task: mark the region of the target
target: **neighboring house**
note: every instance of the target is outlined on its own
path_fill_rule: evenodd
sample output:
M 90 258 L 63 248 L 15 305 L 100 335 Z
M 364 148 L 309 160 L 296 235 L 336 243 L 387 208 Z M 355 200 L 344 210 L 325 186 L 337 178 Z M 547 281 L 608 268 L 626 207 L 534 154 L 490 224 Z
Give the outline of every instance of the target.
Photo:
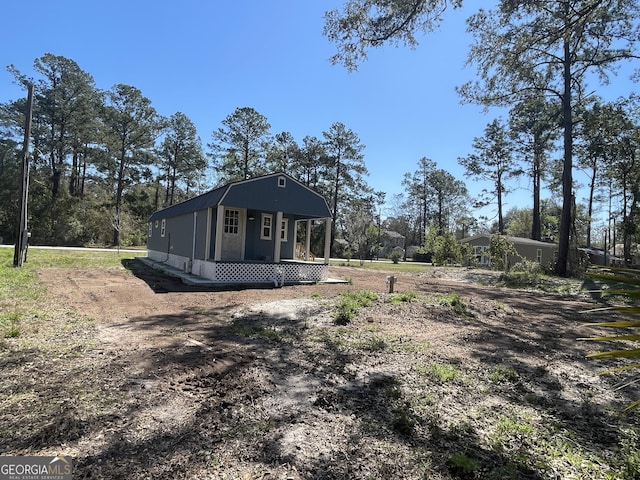
M 393 251 L 397 251 L 399 253 L 404 257 L 405 237 L 397 232 L 389 230 L 382 230 L 381 243 L 381 256 L 386 258 L 390 256 Z
M 328 272 L 331 227 L 331 214 L 326 201 L 321 195 L 284 173 L 276 173 L 226 185 L 191 199 L 156 212 L 150 217 L 147 243 L 148 257 L 152 260 L 166 264 L 192 274 L 223 284 L 256 283 L 272 283 L 279 284 L 326 280 Z M 318 220 L 325 221 L 326 227 L 323 263 L 314 263 L 294 260 L 300 247 L 297 235 L 299 222 L 304 222 L 306 230 L 302 251 L 307 259 L 311 257 L 309 248 L 312 222 Z
M 614 256 L 614 249 L 611 249 L 608 253 L 601 249 L 591 248 L 582 248 L 577 248 L 586 254 L 589 258 L 590 263 L 594 265 L 607 266 L 613 266 L 620 267 L 624 266 L 624 259 L 620 257 Z
M 507 239 L 512 242 L 519 256 L 509 256 L 508 263 L 512 265 L 518 262 L 522 258 L 537 262 L 546 267 L 550 266 L 554 263 L 557 253 L 557 244 L 553 243 L 545 242 L 519 237 L 508 236 Z M 489 245 L 491 237 L 491 234 L 480 234 L 459 240 L 462 244 L 467 243 L 473 247 L 473 252 L 477 261 L 478 265 L 490 265 Z
M 624 244 L 618 243 L 613 247 L 609 251 L 609 255 L 616 257 L 618 261 L 613 263 L 617 266 L 628 266 L 634 268 L 640 267 L 640 245 L 635 243 L 631 243 L 630 256 L 628 263 L 625 261 L 624 254 Z

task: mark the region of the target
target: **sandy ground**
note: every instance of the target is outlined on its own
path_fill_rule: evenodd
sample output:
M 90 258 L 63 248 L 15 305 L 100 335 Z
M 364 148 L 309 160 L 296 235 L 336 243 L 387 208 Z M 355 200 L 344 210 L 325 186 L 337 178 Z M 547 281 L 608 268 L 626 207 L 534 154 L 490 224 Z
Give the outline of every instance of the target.
M 595 376 L 600 366 L 584 359 L 593 346 L 575 338 L 591 335 L 584 312 L 600 304 L 588 295 L 553 295 L 487 286 L 498 274 L 477 270 L 428 269 L 424 274 L 397 274 L 396 292 L 416 294 L 412 302 L 393 303 L 387 293 L 386 276 L 391 273 L 332 266 L 331 277 L 351 279 L 351 284 L 294 286 L 282 288 L 222 290 L 191 288 L 131 260 L 124 270 L 89 270 L 45 269 L 38 273 L 55 313 L 48 328 L 32 332 L 31 349 L 25 347 L 26 339 L 6 341 L 2 357 L 5 400 L 1 425 L 3 453 L 67 454 L 76 458 L 76 478 L 308 478 L 564 478 L 563 461 L 547 461 L 544 467 L 516 460 L 510 447 L 495 448 L 496 415 L 525 417 L 541 428 L 551 422 L 586 451 L 613 449 L 619 440 L 617 418 L 613 411 L 630 399 L 613 391 L 609 379 Z M 334 324 L 335 305 L 344 291 L 375 291 L 380 298 L 344 326 Z M 427 372 L 435 364 L 452 366 L 460 375 L 452 381 L 435 378 Z M 473 458 L 477 467 L 467 472 L 450 462 L 455 451 Z M 457 294 L 466 311 L 456 312 L 446 300 Z M 491 380 L 497 371 L 507 372 L 504 383 Z

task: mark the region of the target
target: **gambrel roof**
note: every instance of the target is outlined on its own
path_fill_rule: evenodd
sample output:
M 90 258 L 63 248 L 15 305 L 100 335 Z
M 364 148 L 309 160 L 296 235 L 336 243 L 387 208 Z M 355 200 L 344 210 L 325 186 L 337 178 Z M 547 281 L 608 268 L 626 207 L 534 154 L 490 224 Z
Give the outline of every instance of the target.
M 242 208 L 272 212 L 282 211 L 284 213 L 309 218 L 331 218 L 331 213 L 326 201 L 323 196 L 287 174 L 281 173 L 276 173 L 231 183 L 185 201 L 155 212 L 148 221 L 165 218 L 169 218 L 222 205 L 229 207 Z

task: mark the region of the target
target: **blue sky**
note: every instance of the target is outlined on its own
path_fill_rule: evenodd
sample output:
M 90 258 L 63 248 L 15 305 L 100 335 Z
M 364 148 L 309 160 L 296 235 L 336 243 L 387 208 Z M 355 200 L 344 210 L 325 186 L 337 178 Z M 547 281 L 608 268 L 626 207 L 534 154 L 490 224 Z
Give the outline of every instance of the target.
M 0 103 L 26 95 L 4 68 L 13 63 L 22 73 L 32 74 L 33 60 L 48 52 L 71 59 L 93 76 L 99 88 L 107 89 L 120 82 L 138 87 L 162 116 L 181 111 L 194 121 L 204 145 L 211 141 L 211 133 L 238 107 L 251 106 L 269 119 L 272 134 L 289 130 L 299 143 L 305 135 L 321 136 L 335 122 L 341 122 L 358 134 L 365 147 L 365 161 L 370 173 L 366 180 L 374 189 L 387 192 L 387 199 L 402 191 L 401 181 L 405 172 L 415 172 L 419 158 L 428 157 L 466 184 L 473 194 L 484 186 L 465 178 L 456 158 L 472 153 L 473 137 L 482 136 L 485 125 L 502 112 L 483 113 L 479 106 L 462 105 L 454 87 L 474 77 L 475 69 L 463 67 L 471 38 L 465 34 L 464 19 L 478 8 L 473 4 L 461 11 L 450 11 L 440 29 L 421 38 L 416 50 L 387 46 L 370 52 L 369 59 L 354 73 L 348 73 L 342 66 L 332 66 L 328 60 L 336 48 L 322 35 L 324 11 L 342 6 L 342 0 L 320 2 L 304 0 L 237 0 L 230 2 L 187 0 L 176 2 L 137 0 L 113 0 L 109 2 L 33 0 L 29 2 L 8 2 L 2 7 L 4 20 L 0 35 Z M 523 180 L 519 191 L 506 198 L 506 208 L 530 206 L 527 180 Z

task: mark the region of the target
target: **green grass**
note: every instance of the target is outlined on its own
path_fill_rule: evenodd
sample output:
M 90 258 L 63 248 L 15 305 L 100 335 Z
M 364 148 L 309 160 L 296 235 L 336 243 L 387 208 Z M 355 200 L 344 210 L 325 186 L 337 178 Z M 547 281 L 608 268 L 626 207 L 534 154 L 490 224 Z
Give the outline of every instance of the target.
M 427 365 L 419 364 L 414 367 L 417 372 L 423 375 L 428 375 L 443 383 L 452 382 L 456 382 L 462 379 L 462 373 L 456 365 L 433 362 Z
M 336 310 L 334 314 L 335 322 L 340 325 L 344 325 L 350 322 L 361 308 L 370 306 L 375 301 L 378 299 L 378 295 L 373 292 L 365 290 L 352 292 L 345 292 L 340 295 L 341 298 L 336 307 Z
M 13 267 L 14 248 L 0 248 L 0 313 L 0 332 L 4 338 L 15 338 L 21 336 L 25 330 L 24 324 L 33 319 L 40 321 L 48 316 L 41 310 L 47 306 L 40 304 L 44 293 L 44 287 L 39 284 L 36 273 L 39 269 L 52 268 L 67 268 L 72 269 L 95 268 L 116 268 L 124 270 L 123 261 L 138 256 L 143 256 L 147 253 L 143 251 L 137 253 L 110 251 L 89 251 L 46 249 L 40 249 L 36 247 L 31 247 L 28 252 L 27 261 L 19 268 Z
M 14 312 L 4 313 L 0 314 L 0 325 L 4 338 L 14 338 L 20 336 L 21 331 L 20 328 L 21 315 Z
M 456 294 L 441 294 L 436 296 L 437 301 L 440 305 L 447 306 L 452 308 L 456 314 L 463 316 L 473 317 L 473 313 L 469 312 L 467 305 L 460 295 Z
M 490 381 L 497 384 L 500 383 L 514 382 L 518 380 L 519 377 L 516 371 L 512 368 L 502 364 L 495 364 L 491 369 L 489 376 Z
M 405 303 L 411 302 L 417 299 L 417 294 L 414 292 L 407 292 L 403 293 L 394 293 L 388 294 L 387 299 L 388 302 L 394 305 L 399 305 Z
M 396 272 L 413 273 L 420 273 L 433 267 L 429 265 L 421 263 L 406 262 L 402 262 L 395 264 L 390 260 L 386 261 L 365 261 L 363 265 L 360 265 L 359 260 L 351 260 L 350 262 L 342 261 L 334 261 L 329 262 L 331 266 L 345 266 L 370 270 L 392 271 Z
M 457 452 L 457 453 L 452 454 L 447 463 L 452 472 L 462 478 L 470 478 L 479 467 L 476 461 L 469 457 L 464 453 Z

